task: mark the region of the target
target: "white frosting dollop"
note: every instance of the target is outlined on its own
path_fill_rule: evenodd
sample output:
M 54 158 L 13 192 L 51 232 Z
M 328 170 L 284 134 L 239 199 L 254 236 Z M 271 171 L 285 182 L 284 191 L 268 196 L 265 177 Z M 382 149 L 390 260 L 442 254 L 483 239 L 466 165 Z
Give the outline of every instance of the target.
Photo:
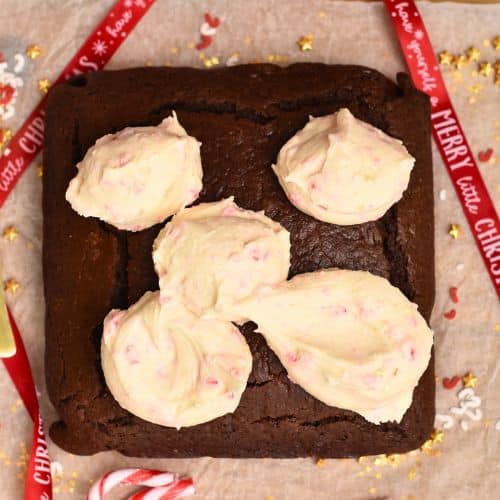
M 310 117 L 308 124 L 288 141 L 280 150 L 276 164 L 273 169 L 290 202 L 300 210 L 319 220 L 340 225 L 349 225 L 362 223 L 378 219 L 395 203 L 399 200 L 407 187 L 415 160 L 409 153 L 401 141 L 387 135 L 380 130 L 354 117 L 347 108 L 343 108 L 334 114 L 316 118 Z
M 172 117 L 167 117 L 159 126 L 139 127 L 128 127 L 119 132 L 103 136 L 89 149 L 81 162 L 77 165 L 78 173 L 70 182 L 66 194 L 66 199 L 80 215 L 97 217 L 120 229 L 138 231 L 159 223 L 197 199 L 202 186 L 202 171 L 200 153 L 200 144 L 195 138 L 188 136 L 174 112 Z
M 200 424 L 234 411 L 246 386 L 252 363 L 252 357 L 247 343 L 236 327 L 230 323 L 212 319 L 199 319 L 180 308 L 160 307 L 159 292 L 148 292 L 126 311 L 112 310 L 105 319 L 101 348 L 102 365 L 107 385 L 114 397 L 123 408 L 145 420 L 165 426 L 179 428 Z
M 289 377 L 316 398 L 329 405 L 357 412 L 371 422 L 400 421 L 411 404 L 413 391 L 429 362 L 434 335 L 414 304 L 386 280 L 367 272 L 332 269 L 299 275 L 288 281 L 266 290 L 239 305 L 240 312 L 258 324 L 258 331 L 262 333 L 287 370 Z
M 180 297 L 186 308 L 195 314 L 242 323 L 246 318 L 234 312 L 234 304 L 254 294 L 256 290 L 264 285 L 272 285 L 287 279 L 290 262 L 290 246 L 289 233 L 278 223 L 265 216 L 263 212 L 256 212 L 239 208 L 232 197 L 221 201 L 201 204 L 178 212 L 159 234 L 153 245 L 153 260 L 159 279 L 162 303 L 166 304 L 174 298 Z

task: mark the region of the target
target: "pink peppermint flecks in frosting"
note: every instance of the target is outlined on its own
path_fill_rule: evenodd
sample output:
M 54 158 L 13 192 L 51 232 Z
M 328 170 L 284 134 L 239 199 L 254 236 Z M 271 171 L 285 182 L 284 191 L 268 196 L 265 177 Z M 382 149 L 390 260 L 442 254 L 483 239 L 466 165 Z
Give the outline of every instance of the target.
M 365 375 L 362 377 L 362 381 L 367 387 L 371 388 L 375 388 L 379 386 L 381 382 L 381 378 L 373 374 L 367 374 L 369 375 Z
M 200 190 L 197 188 L 190 188 L 188 192 L 189 195 L 187 203 L 188 205 L 192 203 L 199 198 Z
M 330 315 L 334 317 L 344 316 L 348 313 L 348 309 L 345 306 L 341 305 L 334 305 L 330 307 Z
M 207 377 L 206 382 L 207 385 L 211 385 L 215 386 L 219 384 L 218 380 L 213 377 Z
M 122 320 L 126 312 L 118 309 L 112 309 L 105 319 L 105 325 L 103 334 L 105 342 L 109 342 L 116 335 L 118 326 Z
M 360 310 L 361 318 L 368 321 L 374 319 L 376 315 L 376 311 L 373 307 L 363 304 L 360 306 Z
M 290 200 L 293 204 L 298 205 L 302 204 L 303 202 L 303 197 L 299 194 L 295 193 L 291 193 L 290 196 Z
M 129 154 L 125 152 L 120 152 L 117 158 L 117 167 L 119 168 L 124 166 L 129 163 L 129 162 L 131 158 Z
M 406 340 L 402 345 L 401 348 L 404 355 L 408 360 L 413 361 L 415 360 L 415 346 L 414 342 L 410 340 Z
M 255 261 L 266 261 L 269 255 L 269 250 L 267 249 L 261 249 L 257 247 L 253 246 L 250 249 L 250 257 Z
M 125 349 L 125 356 L 130 365 L 134 365 L 139 363 L 139 359 L 137 351 L 134 345 L 127 345 Z
M 237 214 L 238 212 L 238 211 L 237 207 L 231 204 L 224 208 L 221 213 L 222 216 L 232 216 Z
M 285 358 L 286 362 L 291 363 L 297 363 L 299 360 L 299 356 L 295 353 L 287 353 L 286 355 L 285 353 Z
M 242 258 L 240 254 L 236 252 L 232 252 L 228 257 L 228 260 L 231 262 L 236 263 L 240 263 L 242 260 Z
M 159 301 L 161 305 L 165 305 L 169 304 L 172 300 L 172 296 L 166 295 L 160 295 Z

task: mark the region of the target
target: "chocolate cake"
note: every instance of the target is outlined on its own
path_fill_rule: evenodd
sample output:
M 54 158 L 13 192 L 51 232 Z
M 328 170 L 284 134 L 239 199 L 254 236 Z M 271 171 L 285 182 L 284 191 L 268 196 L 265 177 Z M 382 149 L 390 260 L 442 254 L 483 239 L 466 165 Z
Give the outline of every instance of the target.
M 269 65 L 249 65 L 209 70 L 186 68 L 145 68 L 81 75 L 51 90 L 47 111 L 44 159 L 44 270 L 46 309 L 46 373 L 49 395 L 60 417 L 49 432 L 56 444 L 75 454 L 90 454 L 105 450 L 117 450 L 125 455 L 153 457 L 297 457 L 302 456 L 343 457 L 408 451 L 419 446 L 431 433 L 434 415 L 434 379 L 433 358 L 414 391 L 413 400 L 401 423 L 371 424 L 356 413 L 325 405 L 288 380 L 286 371 L 250 322 L 241 327 L 253 354 L 253 370 L 237 411 L 205 424 L 179 430 L 145 422 L 120 407 L 106 387 L 100 364 L 101 321 L 111 308 L 125 309 L 147 291 L 159 288 L 151 256 L 152 242 L 163 224 L 138 233 L 119 231 L 96 219 L 80 217 L 65 200 L 65 191 L 87 149 L 101 136 L 129 126 L 156 125 L 174 109 L 187 132 L 202 142 L 203 190 L 198 202 L 214 201 L 234 194 L 236 203 L 245 209 L 260 210 L 290 231 L 292 244 L 291 275 L 331 267 L 365 270 L 387 278 L 414 302 L 428 322 L 434 301 L 433 194 L 428 97 L 414 89 L 407 75 L 399 73 L 396 84 L 374 70 L 358 66 L 331 66 L 320 64 L 295 64 L 286 68 Z M 335 112 L 342 107 L 348 107 L 355 116 L 402 140 L 416 161 L 405 196 L 378 221 L 352 226 L 339 226 L 318 221 L 296 209 L 288 201 L 270 167 L 282 145 L 306 123 L 309 115 L 318 116 Z

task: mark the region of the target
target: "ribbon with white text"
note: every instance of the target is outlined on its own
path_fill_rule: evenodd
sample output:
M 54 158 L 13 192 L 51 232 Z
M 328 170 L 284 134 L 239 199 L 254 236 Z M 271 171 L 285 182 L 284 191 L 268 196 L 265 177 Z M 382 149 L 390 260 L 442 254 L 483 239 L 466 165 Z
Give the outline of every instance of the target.
M 417 88 L 429 95 L 431 104 L 431 123 L 434 139 L 450 176 L 478 247 L 496 291 L 500 296 L 500 223 L 499 218 L 481 175 L 449 97 L 432 47 L 421 17 L 413 1 L 383 0 L 390 15 L 414 83 Z

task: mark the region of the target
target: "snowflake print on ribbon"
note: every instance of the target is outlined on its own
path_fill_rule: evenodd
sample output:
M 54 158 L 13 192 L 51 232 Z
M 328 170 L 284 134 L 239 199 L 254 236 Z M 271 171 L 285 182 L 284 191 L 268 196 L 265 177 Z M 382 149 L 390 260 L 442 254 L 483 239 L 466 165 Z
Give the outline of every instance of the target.
M 424 33 L 420 30 L 416 30 L 415 33 L 415 38 L 418 40 L 422 40 L 424 37 Z
M 107 53 L 108 47 L 107 43 L 104 41 L 99 39 L 93 43 L 92 48 L 93 53 L 98 56 L 101 56 Z

